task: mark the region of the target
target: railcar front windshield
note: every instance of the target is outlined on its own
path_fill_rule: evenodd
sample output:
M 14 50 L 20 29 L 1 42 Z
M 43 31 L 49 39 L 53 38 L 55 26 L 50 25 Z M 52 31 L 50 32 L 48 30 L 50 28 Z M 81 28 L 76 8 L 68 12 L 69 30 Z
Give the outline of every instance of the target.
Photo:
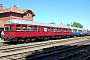
M 9 26 L 5 26 L 4 29 L 4 31 L 9 31 Z

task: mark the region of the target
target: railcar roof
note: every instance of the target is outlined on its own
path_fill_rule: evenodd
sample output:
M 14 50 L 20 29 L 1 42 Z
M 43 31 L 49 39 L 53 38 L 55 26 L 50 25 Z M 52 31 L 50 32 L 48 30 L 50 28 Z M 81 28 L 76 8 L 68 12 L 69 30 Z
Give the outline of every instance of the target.
M 36 22 L 25 20 L 13 19 L 11 20 L 9 20 L 4 23 L 7 24 L 15 24 L 13 23 L 20 24 L 27 24 L 34 25 L 45 26 L 54 27 L 67 28 L 71 28 L 67 26 L 63 26 L 52 24 L 42 23 Z
M 74 27 L 70 27 L 71 29 L 82 30 L 86 30 L 88 29 L 80 28 Z

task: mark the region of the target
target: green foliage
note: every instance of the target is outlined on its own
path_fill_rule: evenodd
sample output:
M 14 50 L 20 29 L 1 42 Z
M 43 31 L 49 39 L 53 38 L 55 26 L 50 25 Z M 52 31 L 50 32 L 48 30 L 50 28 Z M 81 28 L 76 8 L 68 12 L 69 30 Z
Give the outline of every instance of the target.
M 83 28 L 83 25 L 79 24 L 81 23 L 74 22 L 72 25 L 72 27 Z
M 48 23 L 51 24 L 55 24 L 55 22 L 50 22 L 52 23 Z
M 67 26 L 70 26 L 70 24 L 67 24 Z

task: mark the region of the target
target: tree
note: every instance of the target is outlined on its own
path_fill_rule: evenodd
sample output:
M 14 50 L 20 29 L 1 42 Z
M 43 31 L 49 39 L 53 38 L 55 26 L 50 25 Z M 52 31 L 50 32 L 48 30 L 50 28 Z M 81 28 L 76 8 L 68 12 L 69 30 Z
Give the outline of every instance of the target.
M 48 23 L 51 24 L 55 24 L 55 22 L 50 22 L 52 23 Z
M 79 24 L 81 23 L 74 22 L 72 25 L 72 27 L 83 28 L 83 25 Z
M 67 26 L 70 26 L 70 24 L 67 24 Z

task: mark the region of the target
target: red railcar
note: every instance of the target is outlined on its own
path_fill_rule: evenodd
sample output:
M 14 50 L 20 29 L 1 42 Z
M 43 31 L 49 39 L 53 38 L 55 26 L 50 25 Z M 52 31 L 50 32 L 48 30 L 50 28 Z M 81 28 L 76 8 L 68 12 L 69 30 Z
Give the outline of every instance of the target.
M 36 39 L 46 39 L 53 38 L 57 38 L 65 36 L 70 36 L 71 34 L 71 29 L 68 27 L 61 26 L 52 24 L 47 24 L 34 22 L 25 20 L 12 19 L 14 20 L 11 20 L 7 21 L 4 25 L 5 29 L 4 27 L 4 40 L 7 41 L 16 41 L 14 42 L 23 41 L 27 41 L 25 42 L 30 41 Z

